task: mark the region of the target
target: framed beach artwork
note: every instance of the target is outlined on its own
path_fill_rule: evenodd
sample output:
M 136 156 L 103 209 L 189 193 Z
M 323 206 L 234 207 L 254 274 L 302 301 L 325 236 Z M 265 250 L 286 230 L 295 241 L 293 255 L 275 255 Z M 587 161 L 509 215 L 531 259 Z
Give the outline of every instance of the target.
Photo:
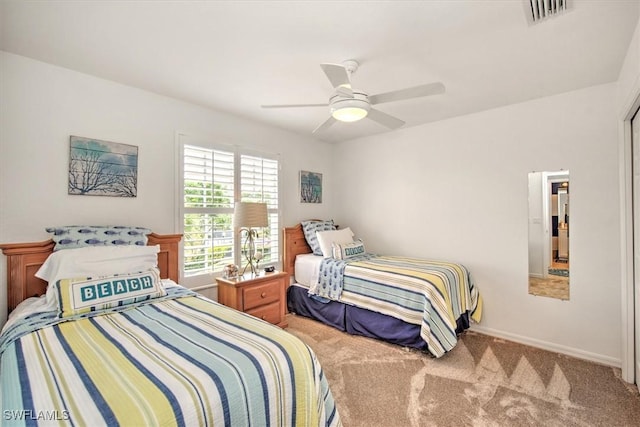
M 322 203 L 322 174 L 318 173 L 300 170 L 300 203 Z
M 70 145 L 68 195 L 80 195 L 126 197 L 137 197 L 137 191 L 138 147 L 130 145 L 76 136 L 70 136 Z

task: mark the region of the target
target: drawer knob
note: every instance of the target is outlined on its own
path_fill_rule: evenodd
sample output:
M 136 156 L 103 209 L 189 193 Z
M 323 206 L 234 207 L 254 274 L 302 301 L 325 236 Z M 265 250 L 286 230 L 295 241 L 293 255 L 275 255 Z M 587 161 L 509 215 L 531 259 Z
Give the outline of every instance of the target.
M 261 294 L 261 298 L 265 298 L 267 295 L 267 293 L 266 292 L 262 292 Z

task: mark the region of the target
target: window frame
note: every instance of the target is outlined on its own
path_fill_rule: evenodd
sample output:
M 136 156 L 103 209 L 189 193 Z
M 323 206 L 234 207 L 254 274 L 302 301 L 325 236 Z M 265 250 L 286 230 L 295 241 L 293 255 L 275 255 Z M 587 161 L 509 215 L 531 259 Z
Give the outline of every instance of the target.
M 234 203 L 241 200 L 241 160 L 243 155 L 277 161 L 277 208 L 268 208 L 269 216 L 275 214 L 278 223 L 275 231 L 277 240 L 277 252 L 270 262 L 260 263 L 260 268 L 272 265 L 277 267 L 281 263 L 282 244 L 280 232 L 282 217 L 282 179 L 281 175 L 282 167 L 279 153 L 267 152 L 244 146 L 227 144 L 212 141 L 213 138 L 196 137 L 182 133 L 176 133 L 176 156 L 175 185 L 176 190 L 175 203 L 175 226 L 179 233 L 184 234 L 184 218 L 186 211 L 184 200 L 184 149 L 185 145 L 200 147 L 209 150 L 216 150 L 233 153 L 234 182 L 233 186 L 234 196 Z M 179 272 L 180 284 L 190 288 L 208 287 L 215 284 L 215 278 L 223 275 L 222 271 L 211 271 L 199 274 L 185 275 L 184 239 L 182 239 L 179 246 Z M 245 264 L 241 254 L 242 240 L 238 229 L 233 227 L 233 262 L 242 270 Z M 233 208 L 211 208 L 210 212 L 216 210 L 220 213 L 226 212 L 233 215 Z M 274 232 L 270 219 L 271 232 Z

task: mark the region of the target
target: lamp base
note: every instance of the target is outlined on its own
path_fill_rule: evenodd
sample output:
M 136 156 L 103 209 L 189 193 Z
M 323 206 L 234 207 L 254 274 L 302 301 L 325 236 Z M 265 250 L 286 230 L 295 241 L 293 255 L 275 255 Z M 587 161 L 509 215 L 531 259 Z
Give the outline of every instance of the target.
M 242 275 L 244 275 L 247 270 L 248 268 L 253 276 L 257 275 L 257 267 L 253 265 L 253 263 L 252 261 L 248 261 L 244 268 L 242 272 Z
M 254 257 L 255 251 L 255 245 L 254 238 L 257 231 L 250 229 L 244 229 L 247 233 L 243 248 L 247 263 L 242 271 L 242 275 L 244 275 L 248 267 L 253 276 L 257 274 L 257 263 Z

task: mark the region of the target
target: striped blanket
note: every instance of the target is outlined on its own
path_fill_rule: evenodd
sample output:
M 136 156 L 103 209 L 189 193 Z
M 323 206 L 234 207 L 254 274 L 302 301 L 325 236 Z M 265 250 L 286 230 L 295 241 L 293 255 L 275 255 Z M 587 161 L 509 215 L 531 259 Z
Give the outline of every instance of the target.
M 479 322 L 482 315 L 482 299 L 470 273 L 463 265 L 452 263 L 403 257 L 381 256 L 374 256 L 364 260 L 346 261 L 344 268 L 332 268 L 333 272 L 342 272 L 341 280 L 330 279 L 331 286 L 316 286 L 311 292 L 317 291 L 320 296 L 388 315 L 412 324 L 421 325 L 421 336 L 428 345 L 429 350 L 435 357 L 440 357 L 453 348 L 457 342 L 457 320 L 465 313 L 469 314 L 472 320 Z
M 151 303 L 138 305 L 107 314 L 85 315 L 71 321 L 56 322 L 48 315 L 39 315 L 40 319 L 25 319 L 30 331 L 16 324 L 2 336 L 6 338 L 0 358 L 1 425 L 146 426 L 156 425 L 169 426 L 340 426 L 341 422 L 325 377 L 313 351 L 298 339 L 277 327 L 198 296 L 176 296 Z

